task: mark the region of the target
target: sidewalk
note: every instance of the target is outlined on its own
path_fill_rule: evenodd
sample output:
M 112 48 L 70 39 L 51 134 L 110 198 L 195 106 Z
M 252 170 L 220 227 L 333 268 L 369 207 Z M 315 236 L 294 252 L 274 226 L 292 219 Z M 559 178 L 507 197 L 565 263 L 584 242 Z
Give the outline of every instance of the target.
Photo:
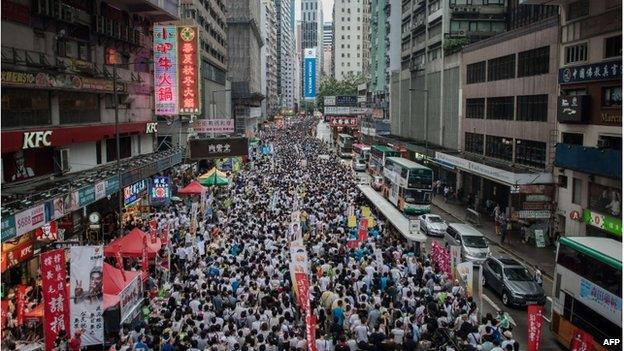
M 555 253 L 554 249 L 549 247 L 543 248 L 539 248 L 523 243 L 517 232 L 509 238 L 511 243 L 500 244 L 500 238 L 495 231 L 494 222 L 488 218 L 481 217 L 481 224 L 477 229 L 486 236 L 490 243 L 499 247 L 510 255 L 533 268 L 538 267 L 542 273 L 552 279 L 554 274 L 555 262 Z M 457 204 L 444 202 L 444 198 L 439 195 L 432 199 L 432 204 L 461 222 L 464 222 L 465 212 L 465 206 Z

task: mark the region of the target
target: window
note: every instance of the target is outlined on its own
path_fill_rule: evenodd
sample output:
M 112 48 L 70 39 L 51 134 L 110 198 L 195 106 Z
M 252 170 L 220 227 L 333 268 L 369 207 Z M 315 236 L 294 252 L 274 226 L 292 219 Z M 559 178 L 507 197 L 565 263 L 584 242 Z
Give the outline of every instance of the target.
M 466 118 L 472 118 L 483 119 L 485 114 L 485 98 L 473 98 L 471 99 L 466 99 Z
M 621 107 L 621 85 L 616 87 L 608 87 L 602 89 L 602 97 L 603 95 L 602 104 L 605 107 Z
M 565 47 L 565 64 L 587 61 L 587 43 L 582 43 L 580 44 L 573 45 Z
M 523 121 L 534 121 L 545 122 L 547 121 L 548 107 L 548 95 L 544 94 L 545 95 L 539 95 L 517 96 L 517 113 L 516 120 Z
M 505 56 L 489 60 L 488 61 L 488 81 L 494 81 L 498 80 L 514 78 L 515 76 L 515 54 Z
M 470 133 L 466 132 L 465 135 L 465 151 L 474 153 L 483 155 L 483 149 L 484 135 L 482 134 Z
M 612 37 L 605 39 L 605 58 L 615 57 L 622 56 L 622 37 L 623 36 L 620 35 Z
M 467 65 L 467 84 L 477 83 L 481 82 L 485 82 L 486 78 L 486 61 L 481 61 L 483 62 L 479 62 Z
M 622 141 L 621 137 L 617 136 L 613 136 L 599 135 L 598 140 L 598 147 L 604 149 L 606 149 L 621 150 L 622 146 Z
M 563 188 L 567 188 L 568 180 L 567 176 L 563 175 L 559 175 L 558 178 L 558 182 L 557 182 L 559 187 Z
M 546 46 L 541 48 L 526 51 L 518 53 L 518 77 L 533 76 L 533 75 L 546 74 L 549 72 L 549 53 L 550 47 Z
M 582 17 L 589 15 L 589 0 L 581 0 L 569 4 L 567 8 L 567 21 L 573 20 Z
M 562 143 L 566 144 L 577 145 L 583 145 L 583 134 L 577 133 L 568 133 L 564 132 L 563 134 L 562 132 Z
M 572 195 L 572 203 L 579 205 L 581 205 L 582 191 L 582 180 L 577 178 L 573 178 Z
M 131 157 L 131 136 L 123 136 L 119 138 L 120 140 L 120 151 L 121 159 Z M 106 139 L 106 162 L 111 162 L 116 160 L 116 139 Z
M 620 217 L 622 203 L 621 189 L 613 188 L 590 182 L 589 183 L 589 190 L 588 207 L 592 210 L 615 217 Z
M 487 99 L 487 119 L 510 120 L 514 120 L 514 97 L 494 97 Z
M 544 168 L 546 164 L 546 143 L 542 142 L 519 139 L 516 139 L 516 161 L 514 162 L 521 164 L 539 168 Z
M 577 96 L 586 95 L 587 93 L 585 89 L 566 89 L 568 90 L 564 90 L 564 93 L 569 96 Z
M 51 124 L 50 92 L 43 90 L 17 89 L 4 87 L 2 90 L 2 96 L 1 109 L 2 113 L 1 124 L 2 128 L 25 126 L 35 126 Z
M 99 99 L 98 94 L 86 93 L 80 93 L 76 92 L 71 94 L 59 94 L 59 106 L 60 124 L 88 123 L 91 122 L 99 122 L 100 118 Z
M 512 151 L 513 147 L 511 138 L 507 138 L 487 135 L 486 138 L 486 155 L 492 157 L 504 160 L 512 161 Z
M 621 290 L 622 284 L 621 270 L 616 269 L 598 260 L 583 253 L 573 249 L 565 245 L 559 245 L 557 263 L 608 291 L 617 296 L 620 296 L 622 292 Z

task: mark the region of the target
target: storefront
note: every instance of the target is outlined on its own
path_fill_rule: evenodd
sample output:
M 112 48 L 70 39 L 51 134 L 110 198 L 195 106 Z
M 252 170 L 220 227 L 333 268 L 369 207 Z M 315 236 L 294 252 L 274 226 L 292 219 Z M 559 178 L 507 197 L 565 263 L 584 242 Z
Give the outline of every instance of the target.
M 144 214 L 150 212 L 150 207 L 148 194 L 148 190 L 150 186 L 150 179 L 143 179 L 123 189 L 123 203 L 124 207 L 123 210 L 122 224 L 126 230 L 130 229 L 138 225 L 137 221 L 143 218 Z

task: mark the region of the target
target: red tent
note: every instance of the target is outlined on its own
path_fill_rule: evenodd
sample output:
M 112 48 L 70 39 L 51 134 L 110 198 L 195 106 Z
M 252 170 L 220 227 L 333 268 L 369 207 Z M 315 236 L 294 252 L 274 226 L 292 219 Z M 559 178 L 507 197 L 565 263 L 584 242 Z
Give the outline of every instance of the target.
M 187 186 L 183 188 L 178 191 L 178 194 L 185 195 L 199 195 L 207 189 L 196 180 L 192 180 Z
M 154 258 L 159 250 L 161 249 L 161 241 L 159 237 L 155 243 L 151 242 L 149 235 L 137 228 L 135 228 L 124 236 L 115 240 L 105 247 L 104 252 L 105 256 L 115 256 L 119 251 L 122 257 L 134 257 L 141 258 L 143 253 L 143 238 L 146 237 L 147 243 L 147 253 L 149 258 Z
M 119 269 L 107 263 L 104 263 L 103 270 L 103 287 L 104 299 L 103 304 L 105 310 L 117 304 L 120 300 L 118 294 L 137 276 L 142 273 L 139 271 L 125 271 L 124 273 Z

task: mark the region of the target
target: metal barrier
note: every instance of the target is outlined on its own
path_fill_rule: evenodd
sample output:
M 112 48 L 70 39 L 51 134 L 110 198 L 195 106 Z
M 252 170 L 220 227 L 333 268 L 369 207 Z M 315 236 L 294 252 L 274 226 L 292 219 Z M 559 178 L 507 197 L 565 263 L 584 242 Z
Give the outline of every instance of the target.
M 468 208 L 467 208 L 465 212 L 465 216 L 464 220 L 471 223 L 476 226 L 480 226 L 481 222 L 481 214 L 475 210 Z

